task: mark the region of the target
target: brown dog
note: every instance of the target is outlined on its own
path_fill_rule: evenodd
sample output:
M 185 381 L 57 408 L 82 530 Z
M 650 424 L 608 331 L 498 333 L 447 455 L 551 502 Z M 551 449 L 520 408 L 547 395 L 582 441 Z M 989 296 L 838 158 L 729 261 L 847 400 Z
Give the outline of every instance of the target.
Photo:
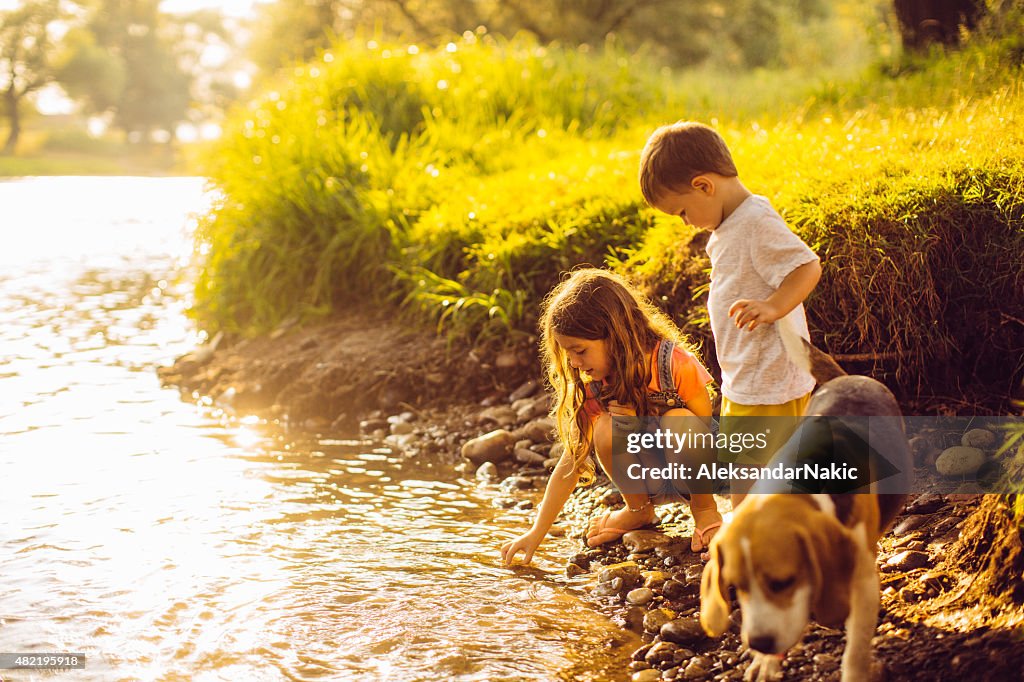
M 877 542 L 904 504 L 908 483 L 904 478 L 888 488 L 892 493 L 802 494 L 757 494 L 758 486 L 737 509 L 732 520 L 711 540 L 709 561 L 702 575 L 700 621 L 707 634 L 717 638 L 730 626 L 728 589 L 734 586 L 743 614 L 741 636 L 755 656 L 743 679 L 763 681 L 779 678 L 782 655 L 800 640 L 810 618 L 833 628 L 845 623 L 847 640 L 842 662 L 842 681 L 851 682 L 869 678 L 872 638 L 875 631 L 879 601 L 879 583 L 876 565 Z M 896 398 L 880 383 L 865 376 L 846 376 L 830 357 L 804 342 L 789 351 L 814 374 L 820 386 L 810 401 L 807 415 L 882 417 L 883 428 L 872 436 L 872 445 L 885 450 L 884 457 L 902 472 L 910 472 L 910 455 Z

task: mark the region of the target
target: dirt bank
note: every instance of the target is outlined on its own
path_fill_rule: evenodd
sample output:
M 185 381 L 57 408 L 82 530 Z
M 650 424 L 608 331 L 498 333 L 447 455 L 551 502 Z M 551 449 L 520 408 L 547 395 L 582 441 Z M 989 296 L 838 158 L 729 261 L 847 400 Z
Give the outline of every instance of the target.
M 381 315 L 360 314 L 301 329 L 285 327 L 264 338 L 232 343 L 223 339 L 184 357 L 159 373 L 165 382 L 180 387 L 185 398 L 213 403 L 240 414 L 258 412 L 295 428 L 349 436 L 357 429 L 414 455 L 457 461 L 465 441 L 495 429 L 509 435 L 499 455 L 482 455 L 461 465 L 465 473 L 495 484 L 495 505 L 529 509 L 539 498 L 553 460 L 538 363 L 532 349 L 471 348 L 453 345 Z M 1020 529 L 1001 497 L 966 494 L 928 494 L 913 498 L 881 545 L 882 605 L 876 637 L 874 678 L 886 680 L 1018 680 L 1024 667 L 1024 560 Z M 622 500 L 604 479 L 573 496 L 565 512 L 566 523 L 552 530 L 580 539 L 580 552 L 566 559 L 567 574 L 592 576 L 594 601 L 645 639 L 623 679 L 741 679 L 747 658 L 735 627 L 718 640 L 709 640 L 696 625 L 701 562 L 688 548 L 693 521 L 684 505 L 660 506 L 661 526 L 597 549 L 587 549 L 582 541 L 587 519 Z M 784 665 L 787 680 L 837 680 L 843 642 L 842 632 L 812 625 L 801 645 L 788 652 Z M 934 453 L 921 452 L 918 465 L 934 466 Z

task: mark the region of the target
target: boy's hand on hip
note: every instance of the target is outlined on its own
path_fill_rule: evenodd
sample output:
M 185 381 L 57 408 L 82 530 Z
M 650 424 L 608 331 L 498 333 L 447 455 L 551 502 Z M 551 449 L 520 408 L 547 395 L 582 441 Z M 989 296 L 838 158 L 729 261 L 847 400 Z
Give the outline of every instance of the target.
M 738 328 L 751 332 L 759 326 L 770 324 L 782 317 L 781 311 L 773 304 L 766 300 L 756 300 L 740 299 L 733 303 L 729 310 L 729 316 L 734 318 L 734 322 Z

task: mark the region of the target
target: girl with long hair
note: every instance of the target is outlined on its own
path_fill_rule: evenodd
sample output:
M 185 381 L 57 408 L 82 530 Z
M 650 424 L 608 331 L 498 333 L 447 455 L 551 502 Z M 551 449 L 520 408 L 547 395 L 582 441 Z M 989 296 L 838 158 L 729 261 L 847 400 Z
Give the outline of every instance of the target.
M 655 519 L 654 504 L 688 499 L 695 525 L 690 549 L 704 553 L 713 533 L 723 523 L 708 482 L 701 485 L 692 480 L 635 480 L 626 473 L 649 469 L 670 465 L 691 467 L 690 472 L 714 459 L 714 446 L 673 449 L 645 449 L 642 455 L 622 447 L 622 435 L 630 423 L 687 424 L 708 435 L 711 425 L 711 401 L 707 386 L 713 379 L 688 346 L 677 326 L 620 276 L 603 269 L 587 268 L 574 271 L 545 297 L 540 324 L 542 353 L 547 376 L 556 398 L 552 411 L 563 453 L 551 476 L 531 530 L 502 546 L 502 559 L 507 566 L 521 550 L 528 564 L 576 485 L 588 485 L 595 479 L 591 450 L 622 494 L 625 505 L 590 522 L 586 543 L 592 547 L 619 539 L 624 533 L 651 524 Z M 670 351 L 672 386 L 665 386 L 659 378 L 659 350 Z M 665 418 L 689 418 L 665 422 Z

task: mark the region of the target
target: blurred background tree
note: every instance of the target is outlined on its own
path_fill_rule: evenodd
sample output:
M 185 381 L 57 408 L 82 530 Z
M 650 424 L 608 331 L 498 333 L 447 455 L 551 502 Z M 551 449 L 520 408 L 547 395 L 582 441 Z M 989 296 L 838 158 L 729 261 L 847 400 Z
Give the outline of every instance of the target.
M 0 88 L 3 114 L 10 125 L 4 150 L 10 154 L 23 130 L 24 102 L 57 82 L 77 107 L 78 120 L 102 121 L 122 131 L 128 141 L 172 140 L 185 122 L 197 129 L 222 119 L 227 108 L 243 97 L 253 75 L 269 77 L 330 47 L 336 40 L 373 40 L 414 44 L 426 49 L 441 46 L 467 33 L 509 38 L 525 31 L 543 45 L 559 45 L 597 52 L 610 42 L 627 53 L 643 53 L 650 63 L 675 69 L 702 68 L 710 73 L 786 69 L 819 75 L 842 67 L 850 72 L 871 63 L 925 49 L 934 42 L 954 47 L 965 30 L 982 30 L 989 17 L 1006 15 L 1005 6 L 1018 7 L 1021 0 L 707 0 L 702 3 L 677 0 L 256 0 L 252 17 L 225 17 L 216 0 L 208 0 L 208 9 L 186 13 L 169 11 L 171 0 L 0 0 Z
M 902 43 L 905 50 L 914 51 L 922 50 L 932 44 L 955 45 L 959 43 L 963 29 L 973 29 L 986 8 L 985 0 L 894 0 L 895 13 L 899 21 Z
M 190 78 L 176 58 L 167 16 L 159 11 L 159 0 L 93 0 L 86 5 L 86 15 L 81 27 L 69 35 L 68 51 L 61 69 L 62 83 L 70 95 L 85 102 L 92 113 L 113 112 L 115 124 L 125 132 L 131 141 L 148 141 L 154 130 L 173 132 L 178 122 L 184 120 L 189 101 Z
M 455 35 L 485 27 L 489 33 L 510 37 L 525 30 L 544 43 L 599 46 L 612 37 L 629 50 L 646 49 L 668 66 L 692 66 L 711 59 L 740 68 L 785 66 L 784 25 L 817 23 L 834 15 L 834 4 L 823 0 L 720 0 L 702 3 L 661 0 L 281 0 L 261 7 L 251 51 L 252 60 L 266 70 L 311 57 L 318 50 L 327 48 L 336 35 L 345 38 L 372 35 L 388 40 L 399 40 L 434 45 Z
M 9 125 L 9 133 L 2 150 L 2 154 L 13 154 L 22 130 L 21 109 L 23 101 L 27 96 L 43 87 L 53 80 L 55 75 L 52 59 L 54 48 L 54 25 L 61 16 L 59 0 L 26 0 L 17 9 L 0 13 L 0 89 L 3 93 L 3 110 Z

